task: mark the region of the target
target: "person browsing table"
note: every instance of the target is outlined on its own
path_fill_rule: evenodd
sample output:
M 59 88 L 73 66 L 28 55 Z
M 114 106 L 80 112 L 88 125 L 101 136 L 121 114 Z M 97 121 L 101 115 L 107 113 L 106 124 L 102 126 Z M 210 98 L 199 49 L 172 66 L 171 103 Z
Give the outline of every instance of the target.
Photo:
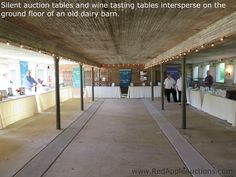
M 176 82 L 175 81 L 171 76 L 171 74 L 168 74 L 168 75 L 164 82 L 165 88 L 165 92 L 167 97 L 167 101 L 170 102 L 170 95 L 171 93 L 174 101 L 175 102 L 177 102 L 176 94 L 175 85 Z
M 32 88 L 38 84 L 35 80 L 31 75 L 31 71 L 29 70 L 28 69 L 27 74 L 24 78 L 23 81 L 23 87 L 25 87 L 25 89 L 29 90 L 27 91 L 32 91 Z

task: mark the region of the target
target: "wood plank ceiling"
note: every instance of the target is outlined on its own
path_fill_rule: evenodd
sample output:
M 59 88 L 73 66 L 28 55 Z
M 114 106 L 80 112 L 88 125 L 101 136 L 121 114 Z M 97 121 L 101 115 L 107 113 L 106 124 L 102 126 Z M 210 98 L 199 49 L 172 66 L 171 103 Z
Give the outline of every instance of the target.
M 0 24 L 4 24 L 5 29 L 9 28 L 7 32 L 0 29 L 0 37 L 28 44 L 33 47 L 41 48 L 45 47 L 45 41 L 58 47 L 48 50 L 56 53 L 58 49 L 60 52 L 74 60 L 81 61 L 81 58 L 88 61 L 100 64 L 140 63 L 144 64 L 151 61 L 155 57 L 172 48 L 222 18 L 232 13 L 236 10 L 236 1 L 232 0 L 209 0 L 208 2 L 224 2 L 228 5 L 226 9 L 190 9 L 186 10 L 170 9 L 137 9 L 133 10 L 125 9 L 116 9 L 120 17 L 111 17 L 107 18 L 101 17 L 96 18 L 88 17 L 79 17 L 75 18 L 71 17 L 49 18 L 45 17 L 39 18 L 28 17 L 24 18 L 8 18 L 0 20 Z M 203 3 L 207 1 L 203 0 L 165 0 L 161 2 L 196 2 Z M 32 0 L 11 0 L 11 2 L 35 2 Z M 16 33 L 17 29 L 13 26 L 23 29 L 20 35 Z M 34 38 L 28 36 L 27 32 L 38 37 L 36 42 Z M 103 0 L 103 2 L 117 2 L 114 0 Z M 102 2 L 102 0 L 93 0 L 89 2 Z M 38 0 L 38 2 L 53 2 L 44 0 Z M 158 0 L 147 1 L 158 3 Z M 134 2 L 148 2 L 143 0 Z M 72 0 L 69 2 L 78 2 Z M 79 2 L 88 2 L 84 0 Z M 68 12 L 68 9 L 63 10 Z M 131 2 L 128 0 L 125 2 Z M 75 57 L 77 54 L 78 58 Z M 73 53 L 73 55 L 68 54 Z

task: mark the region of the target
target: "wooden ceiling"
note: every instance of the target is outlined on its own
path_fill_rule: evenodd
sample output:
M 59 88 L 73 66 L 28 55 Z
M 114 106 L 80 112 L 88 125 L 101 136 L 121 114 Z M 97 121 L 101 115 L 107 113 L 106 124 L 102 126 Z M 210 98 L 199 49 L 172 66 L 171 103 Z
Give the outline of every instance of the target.
M 227 37 L 222 43 L 218 43 L 215 47 L 210 47 L 206 49 L 203 48 L 203 49 L 198 52 L 193 52 L 191 55 L 187 56 L 187 62 L 190 63 L 202 63 L 206 62 L 217 61 L 225 59 L 232 59 L 236 61 L 236 35 L 234 35 L 227 39 Z
M 170 9 L 137 9 L 133 10 L 123 9 L 116 9 L 120 17 L 100 17 L 96 18 L 88 17 L 79 17 L 75 18 L 71 17 L 49 18 L 45 17 L 37 18 L 28 17 L 24 18 L 8 18 L 0 20 L 0 38 L 9 40 L 27 45 L 37 49 L 43 50 L 61 55 L 77 61 L 81 61 L 90 64 L 111 64 L 140 63 L 144 64 L 151 61 L 152 59 L 174 47 L 199 32 L 205 29 L 210 25 L 219 20 L 232 13 L 236 10 L 236 1 L 232 0 L 210 0 L 207 2 L 224 2 L 228 5 L 226 9 L 190 9 L 186 10 Z M 165 0 L 162 2 L 196 2 L 203 3 L 207 0 Z M 117 2 L 114 0 L 92 0 L 89 2 Z M 35 2 L 32 0 L 11 0 L 11 2 Z M 44 0 L 38 0 L 38 2 L 53 2 Z M 150 2 L 159 2 L 157 0 L 147 1 Z M 143 0 L 138 1 L 139 2 L 148 2 Z M 69 2 L 77 2 L 72 0 Z M 63 11 L 69 11 L 65 9 Z

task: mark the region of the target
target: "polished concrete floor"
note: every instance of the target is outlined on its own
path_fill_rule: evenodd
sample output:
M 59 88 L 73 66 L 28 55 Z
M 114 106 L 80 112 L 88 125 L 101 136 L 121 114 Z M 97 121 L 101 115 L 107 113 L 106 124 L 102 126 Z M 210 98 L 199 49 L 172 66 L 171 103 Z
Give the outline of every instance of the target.
M 0 167 L 1 177 L 9 177 L 14 175 L 28 177 L 37 172 L 38 176 L 53 177 L 107 177 L 156 176 L 192 176 L 184 170 L 186 166 L 170 142 L 145 106 L 143 100 L 139 99 L 105 99 L 95 108 L 88 103 L 86 112 L 81 116 L 81 112 L 79 111 L 78 100 L 71 100 L 62 105 L 63 125 L 64 130 L 75 130 L 72 140 L 61 150 L 58 156 L 52 156 L 52 163 L 45 169 L 35 168 L 31 163 L 40 166 L 45 165 L 45 159 L 43 155 L 42 149 L 48 150 L 48 153 L 53 152 L 56 145 L 61 146 L 58 142 L 52 146 L 47 145 L 56 142 L 56 138 L 63 135 L 67 132 L 55 130 L 53 108 L 44 113 L 17 123 L 0 132 Z M 228 170 L 228 177 L 235 176 L 236 152 L 236 129 L 226 123 L 192 108 L 188 107 L 188 129 L 184 131 L 180 129 L 181 125 L 181 113 L 179 105 L 173 103 L 167 104 L 165 112 L 160 110 L 160 103 L 157 99 L 152 104 L 181 134 L 197 151 L 210 164 L 217 169 Z M 83 115 L 90 112 L 93 112 L 88 120 L 83 126 L 69 125 L 77 120 L 84 119 Z M 28 161 L 27 170 L 23 167 Z M 40 161 L 34 161 L 34 159 L 43 159 Z M 28 174 L 24 171 L 31 170 Z M 67 133 L 67 137 L 72 135 Z M 79 120 L 77 125 L 81 123 Z M 17 173 L 21 168 L 21 172 Z
M 7 127 L 6 129 L 0 130 L 0 177 L 9 177 L 14 175 L 19 169 L 39 152 L 60 133 L 64 129 L 74 121 L 75 121 L 82 112 L 80 110 L 80 99 L 72 99 L 65 102 L 61 105 L 61 112 L 62 130 L 56 130 L 55 121 L 55 108 L 51 108 L 44 112 L 18 122 Z M 87 109 L 91 104 L 91 100 L 85 100 L 86 103 L 85 106 Z

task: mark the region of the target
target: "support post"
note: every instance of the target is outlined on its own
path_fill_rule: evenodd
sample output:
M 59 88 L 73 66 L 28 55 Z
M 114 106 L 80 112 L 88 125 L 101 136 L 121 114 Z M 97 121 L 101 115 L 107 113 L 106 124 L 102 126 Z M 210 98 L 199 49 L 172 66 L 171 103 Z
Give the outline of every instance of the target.
M 61 119 L 60 104 L 60 91 L 59 76 L 59 59 L 56 57 L 54 57 L 54 61 L 55 75 L 55 95 L 56 111 L 56 129 L 61 129 Z
M 92 67 L 92 79 L 91 77 L 92 81 L 92 101 L 94 101 L 94 67 Z
M 185 129 L 186 129 L 186 56 L 184 56 L 182 60 L 182 128 Z
M 101 69 L 99 67 L 98 79 L 99 77 L 99 87 L 101 84 Z
M 162 63 L 160 67 L 161 67 L 161 105 L 163 111 L 164 109 L 164 64 Z
M 153 67 L 151 67 L 151 98 L 153 102 L 154 100 L 154 88 L 153 75 Z
M 83 94 L 83 77 L 82 73 L 84 73 L 82 71 L 83 67 L 82 66 L 84 65 L 80 64 L 80 93 L 81 107 L 81 111 L 85 110 L 84 109 L 84 105 Z

